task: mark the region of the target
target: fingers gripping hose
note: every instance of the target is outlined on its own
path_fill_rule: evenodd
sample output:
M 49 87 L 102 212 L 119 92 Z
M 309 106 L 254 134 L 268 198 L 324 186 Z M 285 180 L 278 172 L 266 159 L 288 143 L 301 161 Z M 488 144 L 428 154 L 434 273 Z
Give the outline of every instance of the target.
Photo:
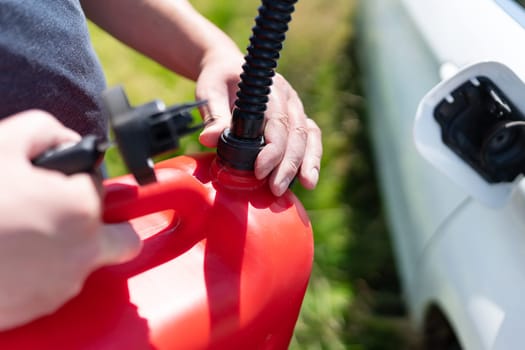
M 264 113 L 267 107 L 268 98 L 283 41 L 297 0 L 262 0 L 262 4 L 259 8 L 259 14 L 255 20 L 255 25 L 252 29 L 252 34 L 241 76 L 230 129 L 225 131 L 220 139 L 217 152 L 220 160 L 225 164 L 233 168 L 241 170 L 252 170 L 257 156 L 264 144 L 263 132 L 264 128 Z

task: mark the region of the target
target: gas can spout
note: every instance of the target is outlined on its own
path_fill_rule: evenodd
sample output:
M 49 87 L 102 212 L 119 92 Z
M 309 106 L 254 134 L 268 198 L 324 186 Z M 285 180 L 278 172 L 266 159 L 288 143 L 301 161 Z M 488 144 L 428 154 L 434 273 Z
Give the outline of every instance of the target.
M 288 26 L 297 0 L 262 0 L 262 4 L 259 8 L 259 13 L 256 17 L 243 67 L 243 72 L 240 76 L 239 88 L 232 115 L 231 127 L 224 132 L 219 139 L 217 151 L 218 160 L 226 166 L 239 170 L 253 170 L 256 158 L 264 145 L 264 114 L 267 108 L 268 98 L 279 56 Z

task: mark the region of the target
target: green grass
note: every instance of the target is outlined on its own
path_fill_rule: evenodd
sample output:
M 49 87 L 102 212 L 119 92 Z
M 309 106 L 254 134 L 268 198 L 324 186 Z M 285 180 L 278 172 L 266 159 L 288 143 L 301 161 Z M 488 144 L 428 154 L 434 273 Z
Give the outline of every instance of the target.
M 411 347 L 411 339 L 399 294 L 399 288 L 376 184 L 367 138 L 364 105 L 358 82 L 359 71 L 354 59 L 352 19 L 354 15 L 354 0 L 305 0 L 297 4 L 278 69 L 294 86 L 302 98 L 307 112 L 320 126 L 323 132 L 324 153 L 320 181 L 316 190 L 310 192 L 298 187 L 293 188 L 308 211 L 314 229 L 315 241 L 315 257 L 313 273 L 291 346 L 292 349 L 403 349 Z M 109 85 L 123 84 L 135 105 L 158 97 L 168 103 L 193 100 L 193 83 L 176 76 L 165 69 L 119 44 L 91 25 L 92 37 L 105 69 Z M 231 1 L 193 0 L 194 6 L 230 35 L 242 49 L 246 47 L 259 1 Z M 124 170 L 116 154 L 109 153 L 108 160 L 111 175 L 121 174 Z M 185 140 L 180 152 L 188 152 L 201 149 L 195 137 Z

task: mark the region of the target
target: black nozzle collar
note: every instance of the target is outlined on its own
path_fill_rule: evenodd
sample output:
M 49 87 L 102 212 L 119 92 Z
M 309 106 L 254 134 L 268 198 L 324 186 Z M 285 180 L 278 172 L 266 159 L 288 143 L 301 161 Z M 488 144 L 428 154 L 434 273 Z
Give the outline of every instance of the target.
M 230 133 L 230 129 L 226 129 L 220 137 L 217 149 L 217 155 L 220 162 L 226 166 L 230 167 L 237 170 L 253 170 L 257 156 L 263 147 L 264 145 L 264 139 L 262 136 L 254 139 L 244 139 L 236 137 Z

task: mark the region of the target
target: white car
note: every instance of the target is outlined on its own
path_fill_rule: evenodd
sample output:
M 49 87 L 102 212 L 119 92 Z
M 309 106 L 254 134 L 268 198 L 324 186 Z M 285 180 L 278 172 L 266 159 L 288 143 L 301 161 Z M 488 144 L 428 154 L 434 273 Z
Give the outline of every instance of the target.
M 521 176 L 521 157 L 525 158 L 523 117 L 525 110 L 525 28 L 525 9 L 523 1 L 499 0 L 361 0 L 358 15 L 361 59 L 369 117 L 368 122 L 383 194 L 391 227 L 393 242 L 405 298 L 414 324 L 425 335 L 426 349 L 525 349 L 525 182 Z M 479 131 L 492 116 L 469 115 L 461 131 L 450 131 L 449 125 L 438 122 L 439 104 L 453 108 L 467 88 L 486 91 L 487 104 L 474 100 L 467 100 L 473 110 L 494 114 L 496 119 L 511 112 L 510 122 L 489 126 L 497 129 Z M 518 140 L 510 164 L 485 152 L 492 147 L 509 140 L 498 134 L 512 125 Z M 497 168 L 494 176 L 483 171 L 487 164 Z M 477 154 L 469 159 L 471 151 Z

